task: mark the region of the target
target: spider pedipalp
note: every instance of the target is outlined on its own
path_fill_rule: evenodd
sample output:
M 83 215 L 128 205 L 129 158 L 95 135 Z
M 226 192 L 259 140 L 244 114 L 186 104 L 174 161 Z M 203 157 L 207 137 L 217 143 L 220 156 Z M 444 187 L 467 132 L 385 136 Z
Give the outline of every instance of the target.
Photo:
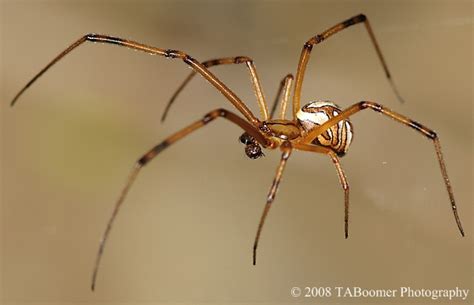
M 245 132 L 239 137 L 239 141 L 243 144 L 245 145 L 245 153 L 249 159 L 257 159 L 261 157 L 265 156 L 262 150 L 262 148 L 256 139 L 249 134 Z

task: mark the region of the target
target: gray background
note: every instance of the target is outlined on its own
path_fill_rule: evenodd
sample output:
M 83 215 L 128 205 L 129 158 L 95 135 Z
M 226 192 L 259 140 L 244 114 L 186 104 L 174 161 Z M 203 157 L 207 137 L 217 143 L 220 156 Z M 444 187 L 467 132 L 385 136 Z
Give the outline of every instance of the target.
M 431 289 L 472 288 L 472 184 L 473 129 L 472 122 L 472 39 L 473 13 L 471 1 L 392 1 L 230 2 L 170 2 L 6 1 L 1 4 L 1 96 L 2 302 L 6 304 L 127 304 L 290 303 L 433 303 L 431 299 L 293 299 L 289 292 L 292 286 L 357 286 L 373 289 L 397 289 L 401 286 Z M 280 190 L 263 231 L 257 267 L 251 265 L 251 249 L 255 231 L 280 154 L 269 150 L 266 158 L 255 161 L 247 159 L 237 139 L 241 130 L 221 120 L 170 148 L 142 171 L 118 218 L 105 253 L 96 293 L 89 292 L 90 277 L 98 243 L 113 205 L 134 161 L 160 140 L 214 108 L 233 106 L 201 78 L 196 78 L 182 94 L 165 125 L 158 122 L 168 98 L 190 70 L 184 64 L 108 45 L 83 45 L 42 77 L 11 110 L 8 102 L 31 77 L 66 46 L 87 32 L 107 33 L 160 47 L 184 50 L 198 59 L 243 55 L 254 58 L 268 100 L 272 100 L 280 80 L 287 72 L 295 72 L 302 45 L 308 38 L 345 19 L 362 12 L 368 16 L 399 88 L 407 103 L 400 106 L 390 88 L 363 26 L 354 26 L 314 48 L 303 88 L 303 101 L 328 98 L 345 107 L 364 99 L 377 101 L 438 131 L 467 237 L 459 237 L 431 142 L 412 130 L 369 111 L 354 115 L 355 138 L 348 155 L 341 160 L 351 186 L 350 239 L 343 239 L 343 196 L 333 165 L 326 156 L 295 152 L 289 162 Z M 245 66 L 221 66 L 212 70 L 258 112 Z

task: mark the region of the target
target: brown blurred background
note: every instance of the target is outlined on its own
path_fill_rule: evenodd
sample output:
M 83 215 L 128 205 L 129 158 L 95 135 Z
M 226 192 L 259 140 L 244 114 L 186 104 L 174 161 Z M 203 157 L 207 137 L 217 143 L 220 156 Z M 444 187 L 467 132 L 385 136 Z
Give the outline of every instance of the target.
M 333 3 L 328 1 L 221 2 L 189 1 L 122 2 L 104 1 L 3 1 L 1 8 L 1 104 L 2 304 L 207 304 L 249 303 L 290 304 L 297 302 L 355 304 L 433 303 L 432 299 L 291 298 L 290 287 L 360 286 L 369 289 L 398 289 L 402 286 L 430 289 L 473 289 L 473 189 L 473 90 L 473 10 L 471 1 L 355 1 Z M 178 99 L 165 124 L 158 122 L 170 95 L 190 71 L 182 62 L 155 57 L 108 45 L 85 44 L 68 56 L 31 87 L 12 110 L 8 105 L 15 93 L 52 58 L 86 32 L 105 33 L 161 47 L 184 50 L 199 60 L 241 55 L 254 58 L 268 100 L 273 100 L 280 79 L 287 73 L 294 73 L 303 43 L 312 36 L 357 13 L 365 13 L 370 20 L 393 75 L 407 104 L 399 104 L 390 88 L 363 25 L 354 26 L 314 48 L 303 88 L 303 101 L 328 98 L 345 107 L 364 99 L 377 101 L 438 131 L 467 237 L 461 238 L 456 226 L 431 142 L 408 128 L 369 111 L 353 116 L 356 135 L 349 153 L 342 161 L 351 186 L 350 239 L 343 238 L 343 195 L 333 165 L 326 156 L 295 152 L 288 164 L 281 187 L 268 218 L 260 244 L 257 266 L 252 266 L 251 251 L 255 231 L 280 154 L 268 150 L 266 157 L 255 161 L 247 159 L 237 139 L 242 131 L 224 121 L 215 122 L 167 150 L 142 171 L 116 222 L 104 255 L 95 294 L 89 290 L 92 268 L 100 238 L 115 201 L 134 161 L 160 140 L 217 107 L 233 108 L 216 90 L 198 76 Z M 256 103 L 244 65 L 215 67 L 213 71 L 256 111 Z M 472 295 L 467 301 L 453 303 L 472 304 Z

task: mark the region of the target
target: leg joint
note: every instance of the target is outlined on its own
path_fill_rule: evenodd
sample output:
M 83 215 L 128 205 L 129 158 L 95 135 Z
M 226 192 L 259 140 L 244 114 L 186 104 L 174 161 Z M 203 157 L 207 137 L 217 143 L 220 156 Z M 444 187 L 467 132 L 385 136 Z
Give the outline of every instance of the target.
M 313 45 L 317 44 L 321 42 L 326 38 L 324 34 L 318 34 L 309 40 L 305 43 L 304 48 L 309 50 L 310 52 L 313 47 Z
M 315 36 L 314 36 L 312 40 L 313 43 L 316 44 L 320 43 L 321 42 L 325 39 L 325 36 L 320 34 L 319 34 Z
M 149 155 L 148 154 L 140 158 L 137 162 L 137 163 L 139 166 L 143 166 L 146 165 L 151 158 L 147 156 Z
M 167 58 L 173 58 L 171 59 L 177 58 L 181 58 L 185 59 L 190 58 L 189 55 L 188 55 L 183 52 L 178 50 L 168 49 L 165 52 L 164 56 Z
M 305 43 L 303 47 L 307 50 L 310 51 L 312 50 L 313 46 L 312 40 L 309 40 L 309 41 Z
M 358 103 L 360 109 L 370 108 L 377 112 L 382 112 L 383 110 L 383 106 L 377 103 L 366 101 L 362 101 Z
M 358 15 L 354 18 L 360 22 L 366 21 L 367 19 L 366 15 L 364 14 L 360 14 Z
M 220 108 L 207 113 L 203 118 L 202 121 L 205 125 L 206 124 L 218 117 L 226 117 L 229 113 L 226 109 Z
M 283 142 L 280 147 L 282 151 L 282 154 L 281 159 L 285 161 L 288 160 L 291 154 L 292 150 L 291 143 L 287 141 L 285 142 Z
M 282 160 L 287 161 L 289 158 L 291 154 L 291 149 L 287 149 L 289 150 L 285 150 L 282 155 Z
M 234 63 L 237 64 L 243 63 L 245 62 L 252 63 L 253 61 L 252 59 L 246 56 L 239 56 L 234 58 Z
M 95 33 L 89 33 L 87 34 L 83 37 L 87 40 L 94 41 L 99 35 Z
M 281 81 L 281 85 L 284 85 L 285 84 L 287 80 L 293 80 L 294 78 L 292 74 L 287 74 Z
M 438 138 L 437 133 L 435 131 L 431 130 L 430 129 L 429 134 L 428 136 L 432 139 L 434 140 Z
M 408 122 L 409 126 L 421 132 L 431 139 L 433 140 L 437 138 L 437 135 L 435 131 L 431 130 L 423 125 L 415 121 L 411 120 Z
M 344 27 L 348 27 L 355 24 L 362 22 L 364 22 L 367 18 L 364 14 L 360 14 L 358 15 L 353 17 L 343 22 Z

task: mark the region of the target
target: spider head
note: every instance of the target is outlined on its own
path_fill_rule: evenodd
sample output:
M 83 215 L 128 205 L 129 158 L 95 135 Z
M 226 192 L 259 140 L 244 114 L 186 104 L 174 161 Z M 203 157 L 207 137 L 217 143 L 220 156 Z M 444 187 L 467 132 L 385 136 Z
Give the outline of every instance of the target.
M 246 146 L 245 148 L 245 152 L 247 156 L 251 159 L 257 159 L 263 156 L 264 156 L 264 154 L 260 145 L 255 139 L 255 138 L 248 134 L 248 133 L 244 133 L 239 137 L 239 141 Z

